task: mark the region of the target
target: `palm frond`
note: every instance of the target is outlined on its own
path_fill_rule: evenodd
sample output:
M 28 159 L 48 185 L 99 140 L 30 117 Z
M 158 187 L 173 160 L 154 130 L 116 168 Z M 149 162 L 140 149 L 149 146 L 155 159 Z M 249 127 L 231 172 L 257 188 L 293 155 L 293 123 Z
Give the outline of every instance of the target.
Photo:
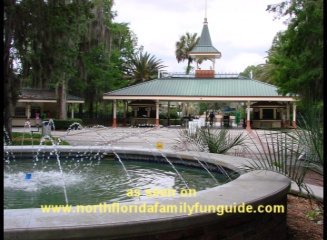
M 272 171 L 286 176 L 298 186 L 300 192 L 305 191 L 310 199 L 315 199 L 317 203 L 321 206 L 319 202 L 315 197 L 309 186 L 305 182 L 305 177 L 309 171 L 313 171 L 319 174 L 323 175 L 323 162 L 320 156 L 323 156 L 323 152 L 322 137 L 319 133 L 298 127 L 299 128 L 293 130 L 277 131 L 264 132 L 262 135 L 256 133 L 256 137 L 251 138 L 252 142 L 255 147 L 256 151 L 250 150 L 253 153 L 250 155 L 257 159 L 249 162 L 240 168 L 245 172 L 248 172 L 256 170 L 261 170 Z
M 187 129 L 182 129 L 179 133 L 182 139 L 187 142 L 193 144 L 193 146 L 197 147 L 199 151 L 221 154 L 225 154 L 231 149 L 238 146 L 242 146 L 246 148 L 246 144 L 245 143 L 248 137 L 247 135 L 244 135 L 243 131 L 235 136 L 232 135 L 228 128 L 218 129 L 213 130 L 208 127 L 206 128 L 197 128 L 195 132 L 192 132 Z

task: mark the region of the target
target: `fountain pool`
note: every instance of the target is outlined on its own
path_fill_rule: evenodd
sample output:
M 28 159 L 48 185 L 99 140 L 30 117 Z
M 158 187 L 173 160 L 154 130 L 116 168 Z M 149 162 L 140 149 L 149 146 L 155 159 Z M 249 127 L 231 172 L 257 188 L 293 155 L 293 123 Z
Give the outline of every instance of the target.
M 177 165 L 179 161 L 189 166 L 200 166 L 194 155 L 208 166 L 214 168 L 218 165 L 222 167 L 227 171 L 236 173 L 238 177 L 223 185 L 197 191 L 195 195 L 162 196 L 129 202 L 123 202 L 108 204 L 105 208 L 94 205 L 85 206 L 84 212 L 76 206 L 72 206 L 69 212 L 56 212 L 50 211 L 46 212 L 40 208 L 8 209 L 4 210 L 4 239 L 11 239 L 191 239 L 227 239 L 232 236 L 244 239 L 286 239 L 286 210 L 282 213 L 247 213 L 236 211 L 222 214 L 221 207 L 231 207 L 231 209 L 246 205 L 256 210 L 261 206 L 287 206 L 287 193 L 291 182 L 281 175 L 270 172 L 259 171 L 243 174 L 239 171 L 239 166 L 245 164 L 249 159 L 224 155 L 193 152 L 183 152 L 163 151 L 156 153 L 152 151 L 116 147 L 109 149 L 102 147 L 75 147 L 56 146 L 57 153 L 64 154 L 78 154 L 87 152 L 112 154 L 118 154 L 124 163 L 126 159 L 134 161 L 156 159 L 164 162 L 165 158 L 159 158 L 163 154 Z M 5 146 L 5 154 L 35 155 L 36 147 L 21 147 Z M 43 146 L 42 151 L 53 152 L 53 147 Z
M 63 189 L 64 183 L 67 194 L 68 203 L 71 205 L 94 205 L 104 201 L 108 204 L 116 202 L 129 202 L 150 199 L 158 195 L 172 195 L 177 196 L 181 191 L 185 192 L 193 190 L 199 191 L 220 185 L 229 181 L 229 177 L 216 173 L 212 173 L 212 177 L 205 171 L 199 168 L 176 165 L 175 168 L 180 174 L 187 184 L 186 186 L 169 164 L 159 163 L 154 164 L 147 161 L 123 160 L 125 168 L 129 171 L 127 176 L 124 169 L 119 161 L 112 158 L 101 159 L 103 160 L 71 159 L 61 158 L 60 162 L 63 172 L 63 178 L 58 170 L 56 159 L 45 159 L 36 161 L 34 160 L 16 160 L 4 166 L 4 209 L 38 208 L 44 204 L 65 205 L 65 199 Z M 129 196 L 128 190 L 138 189 L 141 196 Z

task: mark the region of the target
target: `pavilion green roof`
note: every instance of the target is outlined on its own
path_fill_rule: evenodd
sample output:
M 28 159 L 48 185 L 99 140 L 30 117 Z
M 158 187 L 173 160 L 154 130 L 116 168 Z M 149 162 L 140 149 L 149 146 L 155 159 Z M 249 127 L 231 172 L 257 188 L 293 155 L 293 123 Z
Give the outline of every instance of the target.
M 208 79 L 186 78 L 160 78 L 124 88 L 118 90 L 105 93 L 103 96 L 139 96 L 140 98 L 146 96 L 183 96 L 224 97 L 276 97 L 281 96 L 277 91 L 277 87 L 273 85 L 256 80 L 243 77 L 238 77 L 236 78 L 212 78 Z

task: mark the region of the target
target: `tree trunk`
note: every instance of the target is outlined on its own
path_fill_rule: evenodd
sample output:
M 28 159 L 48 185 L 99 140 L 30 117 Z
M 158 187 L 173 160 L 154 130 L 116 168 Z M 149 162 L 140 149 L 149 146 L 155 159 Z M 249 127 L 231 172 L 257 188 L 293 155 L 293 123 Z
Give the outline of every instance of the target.
M 188 62 L 186 70 L 186 74 L 189 74 L 191 69 L 191 62 L 188 58 Z
M 67 108 L 66 104 L 67 100 L 66 90 L 65 81 L 61 82 L 63 83 L 58 83 L 58 92 L 57 90 L 58 98 L 58 104 L 59 114 L 58 118 L 62 120 L 68 119 L 67 118 L 67 112 L 66 108 Z
M 8 48 L 6 48 L 7 53 L 5 54 L 4 65 L 4 110 L 3 115 L 4 113 L 4 120 L 3 118 L 4 124 L 5 130 L 6 130 L 11 141 L 12 123 L 12 110 L 11 91 L 10 92 L 11 86 L 10 73 L 9 64 L 9 52 L 10 47 Z
M 12 111 L 13 107 L 11 90 L 13 85 L 11 84 L 13 80 L 10 75 L 10 52 L 12 41 L 13 33 L 15 25 L 14 19 L 14 15 L 13 11 L 9 11 L 16 5 L 16 0 L 6 1 L 5 8 L 5 13 L 4 36 L 4 99 L 3 103 L 4 125 L 5 128 L 11 141 L 12 137 L 11 135 L 12 129 L 12 118 L 13 114 Z
M 81 102 L 79 105 L 79 118 L 83 118 L 83 105 Z
M 89 104 L 89 119 L 92 119 L 93 115 L 93 101 L 94 100 L 90 99 Z

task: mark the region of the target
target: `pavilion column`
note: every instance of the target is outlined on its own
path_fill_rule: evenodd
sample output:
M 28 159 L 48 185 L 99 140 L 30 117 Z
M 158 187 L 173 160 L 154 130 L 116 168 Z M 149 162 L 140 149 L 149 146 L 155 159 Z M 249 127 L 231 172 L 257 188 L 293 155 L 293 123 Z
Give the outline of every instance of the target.
M 183 118 L 186 114 L 186 105 L 187 103 L 186 102 L 182 102 L 182 116 Z
M 151 107 L 148 107 L 144 109 L 147 111 L 147 118 L 150 118 L 151 112 Z
M 31 113 L 31 105 L 28 101 L 28 103 L 26 103 L 26 111 L 25 115 L 27 116 L 27 119 L 30 119 Z
M 71 119 L 74 119 L 74 105 L 72 102 L 71 107 Z
M 263 109 L 261 108 L 259 108 L 259 119 L 262 120 L 263 116 Z
M 112 127 L 115 128 L 117 127 L 116 112 L 116 107 L 117 109 L 116 104 L 116 99 L 114 99 L 113 102 L 113 120 Z
M 168 101 L 168 105 L 167 114 L 168 119 L 167 120 L 167 126 L 171 125 L 170 124 L 170 101 Z
M 133 107 L 134 115 L 135 119 L 137 117 L 138 107 Z
M 286 108 L 286 127 L 289 127 L 290 125 L 290 107 L 289 103 L 287 103 Z
M 294 128 L 298 127 L 296 125 L 296 104 L 294 101 L 293 106 L 293 128 Z
M 273 119 L 276 120 L 276 108 L 273 108 Z
M 124 103 L 123 114 L 123 126 L 126 126 L 126 122 L 127 110 L 127 101 L 125 100 L 122 102 Z
M 250 121 L 250 101 L 248 101 L 247 104 L 247 123 L 246 130 L 251 130 Z
M 281 111 L 280 115 L 281 113 L 282 127 L 283 128 L 287 127 L 286 126 L 286 119 L 285 110 L 283 107 L 280 111 Z
M 156 113 L 155 126 L 158 127 L 159 127 L 159 100 L 156 100 Z

